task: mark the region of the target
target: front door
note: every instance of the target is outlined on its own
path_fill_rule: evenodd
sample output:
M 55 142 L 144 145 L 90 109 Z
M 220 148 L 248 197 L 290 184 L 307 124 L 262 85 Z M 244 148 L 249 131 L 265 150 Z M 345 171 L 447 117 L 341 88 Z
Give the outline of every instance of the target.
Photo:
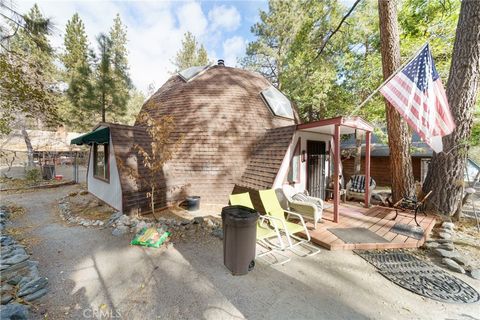
M 307 141 L 307 190 L 311 196 L 320 198 L 324 200 L 325 194 L 325 170 L 326 148 L 326 143 L 321 141 Z

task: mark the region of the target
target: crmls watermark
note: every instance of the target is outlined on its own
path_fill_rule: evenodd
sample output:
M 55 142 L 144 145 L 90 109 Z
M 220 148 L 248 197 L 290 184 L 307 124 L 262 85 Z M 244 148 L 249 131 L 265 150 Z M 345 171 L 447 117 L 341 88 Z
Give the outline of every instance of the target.
M 83 312 L 83 317 L 87 319 L 121 319 L 122 317 L 120 312 L 118 311 L 111 310 L 100 308 L 102 309 L 92 309 L 88 308 L 90 309 L 84 309 Z

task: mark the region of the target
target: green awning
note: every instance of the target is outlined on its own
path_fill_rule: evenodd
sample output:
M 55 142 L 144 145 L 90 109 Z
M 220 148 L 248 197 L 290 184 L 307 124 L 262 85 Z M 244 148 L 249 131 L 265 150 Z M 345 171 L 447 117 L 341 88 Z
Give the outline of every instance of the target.
M 107 127 L 103 127 L 105 128 L 100 128 L 76 138 L 71 140 L 71 144 L 81 145 L 86 144 L 108 144 L 109 142 L 109 128 Z

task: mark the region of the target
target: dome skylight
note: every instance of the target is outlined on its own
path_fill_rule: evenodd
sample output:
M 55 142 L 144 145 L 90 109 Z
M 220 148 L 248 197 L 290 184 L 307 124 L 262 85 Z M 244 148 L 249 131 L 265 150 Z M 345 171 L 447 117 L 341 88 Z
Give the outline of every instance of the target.
M 261 93 L 263 97 L 267 104 L 274 114 L 274 115 L 289 118 L 294 119 L 293 109 L 290 100 L 286 96 L 273 86 L 272 86 L 262 91 Z
M 194 66 L 183 70 L 177 73 L 181 76 L 180 77 L 185 81 L 188 81 L 193 78 L 201 72 L 209 67 L 208 65 L 206 66 Z

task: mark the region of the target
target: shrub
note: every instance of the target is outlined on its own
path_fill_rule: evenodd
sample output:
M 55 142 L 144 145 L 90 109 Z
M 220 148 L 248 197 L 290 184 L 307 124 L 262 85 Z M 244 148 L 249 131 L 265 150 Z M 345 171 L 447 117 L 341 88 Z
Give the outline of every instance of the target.
M 38 168 L 30 168 L 32 169 L 27 169 L 25 175 L 26 180 L 31 184 L 37 184 L 41 181 L 42 177 L 41 172 Z

